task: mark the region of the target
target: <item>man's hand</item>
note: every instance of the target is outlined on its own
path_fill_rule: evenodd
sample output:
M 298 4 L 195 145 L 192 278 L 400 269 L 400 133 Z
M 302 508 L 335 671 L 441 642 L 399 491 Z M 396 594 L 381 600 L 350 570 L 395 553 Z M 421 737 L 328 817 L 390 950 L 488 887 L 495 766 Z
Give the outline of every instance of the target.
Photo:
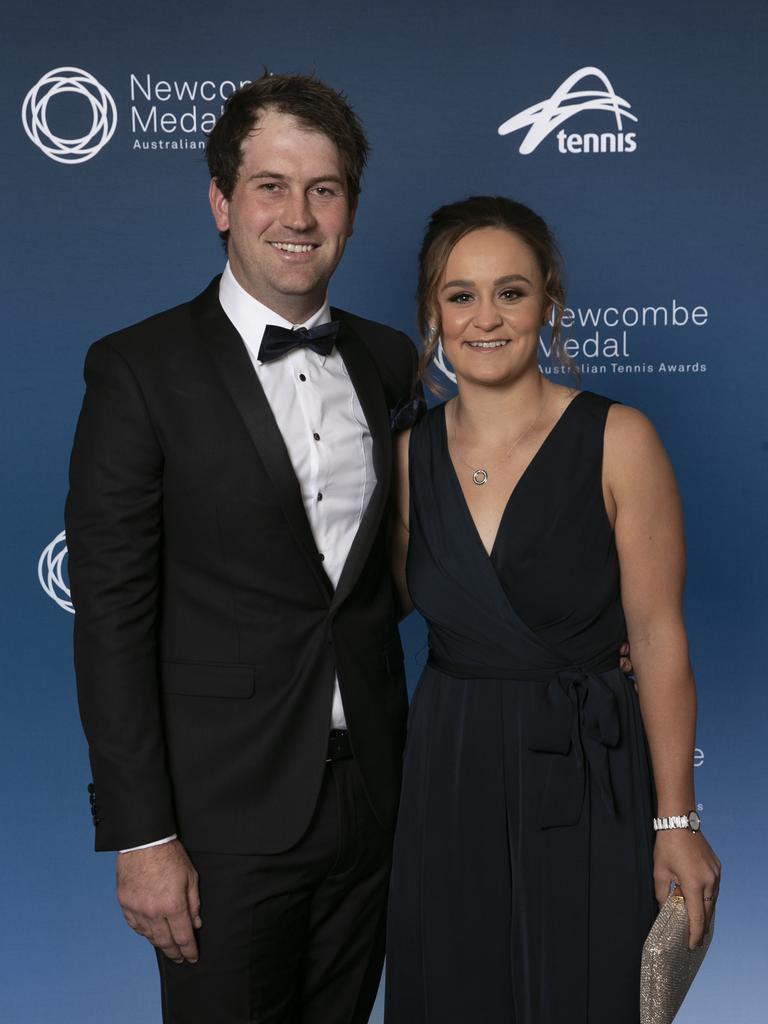
M 174 840 L 165 844 L 117 855 L 117 890 L 118 900 L 128 924 L 176 963 L 197 963 L 198 951 L 194 931 L 201 927 L 198 875 L 179 840 Z

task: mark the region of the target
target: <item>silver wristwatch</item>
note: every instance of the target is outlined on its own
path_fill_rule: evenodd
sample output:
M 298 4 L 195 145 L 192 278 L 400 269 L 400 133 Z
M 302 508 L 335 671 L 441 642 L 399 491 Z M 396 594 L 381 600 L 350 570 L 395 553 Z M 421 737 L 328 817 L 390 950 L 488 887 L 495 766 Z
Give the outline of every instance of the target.
M 701 820 L 697 810 L 691 810 L 685 815 L 656 818 L 653 819 L 653 826 L 655 831 L 674 829 L 687 829 L 694 833 L 699 833 L 701 826 Z

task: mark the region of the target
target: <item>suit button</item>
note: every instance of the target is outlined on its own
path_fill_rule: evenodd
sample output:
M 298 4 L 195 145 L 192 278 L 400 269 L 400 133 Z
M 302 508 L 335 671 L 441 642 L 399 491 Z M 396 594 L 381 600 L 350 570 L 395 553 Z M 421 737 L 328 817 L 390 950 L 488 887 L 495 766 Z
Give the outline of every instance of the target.
M 94 794 L 95 792 L 95 786 L 93 782 L 92 782 L 87 785 L 87 790 L 89 794 Z
M 298 375 L 298 379 L 302 382 L 305 382 L 307 378 L 305 374 L 301 373 Z
M 314 440 L 318 441 L 320 440 L 320 436 L 319 433 L 315 432 L 314 431 L 313 436 Z
M 323 553 L 319 553 L 319 558 L 321 562 L 324 562 L 325 560 L 325 556 Z

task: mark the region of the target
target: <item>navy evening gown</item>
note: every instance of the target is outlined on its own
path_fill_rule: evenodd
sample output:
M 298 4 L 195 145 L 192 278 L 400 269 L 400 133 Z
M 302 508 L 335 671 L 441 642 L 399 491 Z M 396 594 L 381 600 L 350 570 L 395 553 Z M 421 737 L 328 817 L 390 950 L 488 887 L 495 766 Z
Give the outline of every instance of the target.
M 654 795 L 636 689 L 618 668 L 618 649 L 625 636 L 617 551 L 604 503 L 601 480 L 604 429 L 610 400 L 582 391 L 571 401 L 519 481 L 508 501 L 490 557 L 481 543 L 449 454 L 443 406 L 432 409 L 413 429 L 410 442 L 410 538 L 407 569 L 409 592 L 429 626 L 429 657 L 412 702 L 390 898 L 385 1024 L 635 1024 L 639 1019 L 639 968 L 642 945 L 657 912 L 652 875 Z

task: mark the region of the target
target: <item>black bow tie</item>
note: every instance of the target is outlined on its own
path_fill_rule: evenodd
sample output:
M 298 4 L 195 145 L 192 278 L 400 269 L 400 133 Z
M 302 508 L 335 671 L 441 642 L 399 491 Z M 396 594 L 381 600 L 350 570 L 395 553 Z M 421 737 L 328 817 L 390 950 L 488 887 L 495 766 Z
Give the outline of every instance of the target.
M 340 328 L 340 324 L 337 320 L 308 329 L 298 328 L 293 330 L 275 325 L 266 325 L 257 358 L 263 364 L 283 356 L 296 348 L 308 347 L 321 356 L 328 356 L 332 350 Z

